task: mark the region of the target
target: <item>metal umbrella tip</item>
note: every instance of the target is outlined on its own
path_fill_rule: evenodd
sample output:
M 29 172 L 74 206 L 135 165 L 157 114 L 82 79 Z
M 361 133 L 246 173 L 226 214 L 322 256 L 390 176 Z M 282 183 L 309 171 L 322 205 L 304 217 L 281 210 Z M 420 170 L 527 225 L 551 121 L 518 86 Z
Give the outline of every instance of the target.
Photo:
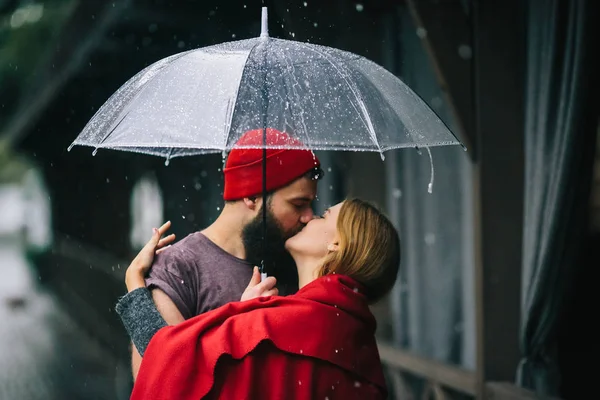
M 263 38 L 267 38 L 269 37 L 268 30 L 268 14 L 267 7 L 262 7 L 261 26 L 261 32 L 260 37 Z

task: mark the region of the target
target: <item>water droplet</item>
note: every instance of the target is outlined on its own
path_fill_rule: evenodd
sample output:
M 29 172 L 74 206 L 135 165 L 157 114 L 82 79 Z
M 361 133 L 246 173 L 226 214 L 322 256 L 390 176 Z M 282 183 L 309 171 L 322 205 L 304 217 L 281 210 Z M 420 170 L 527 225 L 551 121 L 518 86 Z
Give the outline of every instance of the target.
M 98 149 L 97 148 L 92 152 L 92 156 L 96 156 Z
M 74 143 L 72 143 L 67 149 L 67 150 L 69 153 L 74 146 Z M 35 157 L 35 154 L 34 155 Z
M 458 52 L 460 57 L 466 60 L 471 59 L 472 57 L 472 50 L 470 46 L 465 44 L 463 44 L 458 47 Z
M 182 215 L 182 219 L 185 219 L 186 218 L 185 215 Z
M 392 196 L 396 199 L 398 199 L 402 197 L 402 192 L 399 188 L 395 188 L 392 192 Z
M 301 348 L 300 353 L 301 354 L 303 354 L 303 350 Z
M 181 284 L 184 284 L 184 280 L 181 280 Z
M 106 178 L 106 183 L 110 183 L 110 179 L 108 178 Z
M 219 207 L 215 208 L 218 210 L 216 211 L 220 211 L 221 208 Z M 267 204 L 268 206 L 268 202 L 267 200 Z
M 235 33 L 230 36 L 234 39 L 236 38 L 236 34 Z
M 316 22 L 314 22 L 313 25 L 314 27 L 318 27 L 318 23 Z
M 427 35 L 427 31 L 426 29 L 422 27 L 418 27 L 416 31 L 417 36 L 422 39 L 426 37 Z
M 335 353 L 338 353 L 338 349 L 335 349 Z
M 165 166 L 169 166 L 170 162 L 171 161 L 167 158 L 164 163 Z
M 436 238 L 435 234 L 433 233 L 427 233 L 424 238 L 425 242 L 427 245 L 431 245 L 435 244 Z
M 360 3 L 357 3 L 356 6 L 356 11 L 361 12 L 364 10 L 364 5 Z
M 299 385 L 303 384 L 302 383 L 299 379 L 298 384 Z
M 332 171 L 331 167 L 328 167 L 327 171 L 329 172 L 333 172 Z
M 355 287 L 353 290 L 355 293 L 359 293 L 359 289 Z
M 354 387 L 358 388 L 359 387 L 361 386 L 361 383 L 357 381 L 354 382 Z

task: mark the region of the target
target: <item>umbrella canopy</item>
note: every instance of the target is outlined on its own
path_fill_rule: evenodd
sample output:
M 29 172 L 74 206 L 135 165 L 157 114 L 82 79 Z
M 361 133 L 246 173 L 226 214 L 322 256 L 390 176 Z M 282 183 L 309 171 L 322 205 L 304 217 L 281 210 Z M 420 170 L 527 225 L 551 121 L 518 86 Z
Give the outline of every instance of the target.
M 97 112 L 71 146 L 76 145 L 140 152 L 170 158 L 230 150 L 247 130 L 270 127 L 285 132 L 312 150 L 384 151 L 404 147 L 424 147 L 461 144 L 425 102 L 397 77 L 373 62 L 355 54 L 323 46 L 268 37 L 266 8 L 263 8 L 263 30 L 259 38 L 225 43 L 180 53 L 158 61 L 140 72 L 123 85 Z M 291 143 L 286 148 L 298 146 Z

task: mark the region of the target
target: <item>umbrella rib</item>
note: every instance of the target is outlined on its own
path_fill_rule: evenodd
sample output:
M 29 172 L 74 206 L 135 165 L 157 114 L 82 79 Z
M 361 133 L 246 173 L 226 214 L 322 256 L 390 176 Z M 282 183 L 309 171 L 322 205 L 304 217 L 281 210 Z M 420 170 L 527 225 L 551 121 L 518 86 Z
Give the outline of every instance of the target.
M 358 103 L 361 112 L 357 109 L 355 104 L 351 103 L 357 112 L 362 116 L 361 120 L 367 129 L 372 140 L 377 147 L 380 153 L 383 153 L 380 145 L 378 142 L 374 128 L 372 122 L 365 104 L 357 88 L 355 88 L 347 78 L 340 70 L 338 66 L 332 61 L 330 56 L 311 47 L 301 42 L 299 42 L 300 45 L 311 51 L 315 52 L 325 58 L 334 68 L 334 69 L 342 78 L 355 97 Z

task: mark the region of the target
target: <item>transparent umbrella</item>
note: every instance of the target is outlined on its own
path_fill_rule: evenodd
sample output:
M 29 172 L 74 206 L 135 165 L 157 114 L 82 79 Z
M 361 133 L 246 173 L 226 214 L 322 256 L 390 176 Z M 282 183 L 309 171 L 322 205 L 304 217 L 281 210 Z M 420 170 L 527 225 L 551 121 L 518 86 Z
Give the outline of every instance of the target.
M 261 35 L 257 38 L 220 44 L 180 53 L 158 61 L 138 73 L 113 94 L 91 119 L 69 148 L 78 145 L 94 147 L 93 155 L 100 149 L 113 149 L 137 152 L 165 157 L 167 165 L 170 158 L 228 151 L 234 147 L 243 148 L 237 141 L 246 131 L 263 128 L 263 146 L 246 146 L 263 148 L 263 190 L 266 194 L 266 148 L 306 148 L 317 150 L 374 151 L 382 155 L 387 150 L 406 147 L 421 148 L 448 145 L 462 145 L 426 103 L 398 78 L 377 64 L 355 54 L 324 46 L 271 38 L 268 34 L 267 9 L 263 6 Z M 273 128 L 286 133 L 291 140 L 266 145 L 266 128 Z M 433 162 L 430 190 L 433 183 Z M 266 221 L 266 207 L 262 217 Z
M 72 144 L 101 148 L 140 152 L 165 157 L 167 161 L 175 157 L 229 151 L 244 132 L 253 129 L 270 127 L 287 133 L 313 150 L 377 151 L 381 154 L 387 150 L 406 147 L 424 147 L 461 144 L 423 100 L 398 78 L 377 64 L 353 53 L 313 44 L 270 38 L 267 31 L 267 11 L 263 8 L 261 37 L 252 39 L 225 43 L 180 53 L 158 61 L 140 72 L 123 85 L 97 112 Z

